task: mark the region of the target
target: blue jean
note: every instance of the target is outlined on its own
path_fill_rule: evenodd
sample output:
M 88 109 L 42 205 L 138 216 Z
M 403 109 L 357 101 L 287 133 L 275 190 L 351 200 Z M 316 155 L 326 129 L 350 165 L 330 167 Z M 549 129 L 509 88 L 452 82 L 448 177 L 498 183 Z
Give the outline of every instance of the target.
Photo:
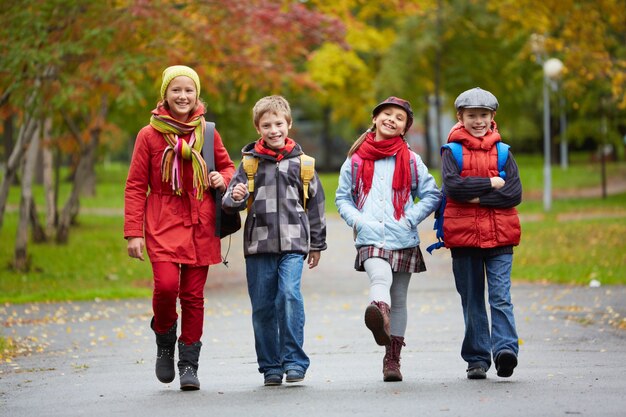
M 252 319 L 259 372 L 265 375 L 280 374 L 292 369 L 304 372 L 308 369 L 310 362 L 303 349 L 305 316 L 303 299 L 300 287 L 305 255 L 296 253 L 287 253 L 283 254 L 265 254 L 246 257 L 246 266 L 248 289 L 252 307 Z
M 512 254 L 503 254 L 490 257 L 466 257 L 454 258 L 452 263 L 456 286 L 461 299 L 465 325 L 465 333 L 461 351 L 462 358 L 468 363 L 469 367 L 482 366 L 487 370 L 491 365 L 492 353 L 494 358 L 504 349 L 512 350 L 517 356 L 519 348 L 512 303 L 510 293 L 511 282 L 510 277 L 512 265 Z M 491 330 L 485 304 L 485 272 L 486 272 L 491 319 Z

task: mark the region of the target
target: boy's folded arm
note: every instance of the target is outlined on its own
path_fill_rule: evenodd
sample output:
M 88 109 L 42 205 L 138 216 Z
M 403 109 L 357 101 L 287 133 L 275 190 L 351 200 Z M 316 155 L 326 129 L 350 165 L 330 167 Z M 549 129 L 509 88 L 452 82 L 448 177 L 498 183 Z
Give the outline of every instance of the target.
M 520 180 L 518 167 L 511 153 L 509 156 L 504 168 L 506 175 L 505 185 L 501 188 L 497 190 L 494 190 L 480 197 L 480 205 L 496 208 L 507 208 L 514 207 L 520 204 L 522 199 L 522 185 Z
M 466 177 L 461 177 L 459 167 L 450 150 L 444 150 L 442 157 L 442 174 L 446 195 L 457 201 L 465 202 L 477 197 L 482 198 L 485 194 L 490 193 L 493 189 L 490 178 L 470 176 Z

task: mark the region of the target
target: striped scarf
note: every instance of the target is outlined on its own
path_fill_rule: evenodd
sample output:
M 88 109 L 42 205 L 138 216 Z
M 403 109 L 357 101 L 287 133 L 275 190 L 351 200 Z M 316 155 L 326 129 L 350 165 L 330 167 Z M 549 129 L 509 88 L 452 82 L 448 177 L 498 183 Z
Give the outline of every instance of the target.
M 164 109 L 160 108 L 153 111 L 150 121 L 152 127 L 162 134 L 168 145 L 164 151 L 161 162 L 162 181 L 171 183 L 172 189 L 176 195 L 182 195 L 183 173 L 182 168 L 183 160 L 191 160 L 193 168 L 193 185 L 196 198 L 202 201 L 204 191 L 209 187 L 207 166 L 201 154 L 204 142 L 205 120 L 203 116 L 204 108 L 199 108 L 191 121 L 186 123 L 181 122 L 173 118 Z M 180 137 L 191 134 L 188 142 Z

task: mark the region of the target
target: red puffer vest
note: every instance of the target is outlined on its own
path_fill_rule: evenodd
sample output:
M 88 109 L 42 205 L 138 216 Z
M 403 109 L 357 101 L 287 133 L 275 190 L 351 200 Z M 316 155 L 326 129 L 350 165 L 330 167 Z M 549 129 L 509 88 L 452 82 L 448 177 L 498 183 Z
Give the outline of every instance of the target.
M 519 244 L 521 235 L 521 226 L 516 208 L 498 208 L 484 207 L 478 204 L 464 203 L 448 198 L 444 213 L 444 226 L 445 246 L 449 248 L 456 247 L 472 247 L 489 248 Z M 463 146 L 463 168 L 460 174 L 463 177 L 474 176 L 491 177 L 498 176 L 497 153 L 496 142 L 500 141 L 500 136 L 495 129 L 483 138 L 476 138 L 472 136 L 464 129 L 452 130 L 447 142 L 460 142 Z

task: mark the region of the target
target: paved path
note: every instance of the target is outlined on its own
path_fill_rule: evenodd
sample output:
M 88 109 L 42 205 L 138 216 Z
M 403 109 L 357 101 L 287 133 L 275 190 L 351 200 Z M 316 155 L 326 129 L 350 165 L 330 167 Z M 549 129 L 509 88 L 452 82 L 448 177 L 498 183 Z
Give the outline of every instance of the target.
M 0 306 L 0 321 L 4 323 L 3 334 L 29 341 L 31 353 L 0 365 L 0 416 L 233 416 L 481 416 L 626 416 L 626 331 L 615 326 L 626 314 L 626 287 L 603 287 L 597 288 L 514 284 L 513 293 L 521 345 L 520 365 L 511 379 L 498 378 L 492 368 L 485 381 L 470 381 L 465 378 L 465 363 L 458 357 L 463 329 L 459 300 L 452 283 L 449 254 L 446 250 L 427 258 L 428 272 L 414 276 L 409 295 L 409 327 L 402 356 L 403 383 L 383 383 L 381 371 L 383 348 L 376 346 L 362 321 L 367 291 L 366 275 L 351 270 L 354 254 L 349 229 L 336 217 L 329 218 L 329 248 L 317 269 L 305 272 L 303 282 L 307 316 L 305 348 L 311 358 L 311 367 L 304 383 L 264 388 L 255 362 L 249 302 L 245 288 L 239 236 L 232 243 L 229 269 L 221 266 L 212 269 L 206 295 L 206 316 L 199 374 L 203 389 L 196 392 L 180 392 L 177 379 L 169 385 L 159 383 L 153 375 L 154 340 L 148 326 L 150 315 L 150 300 L 13 305 Z M 433 240 L 430 230 L 422 233 L 424 243 Z

